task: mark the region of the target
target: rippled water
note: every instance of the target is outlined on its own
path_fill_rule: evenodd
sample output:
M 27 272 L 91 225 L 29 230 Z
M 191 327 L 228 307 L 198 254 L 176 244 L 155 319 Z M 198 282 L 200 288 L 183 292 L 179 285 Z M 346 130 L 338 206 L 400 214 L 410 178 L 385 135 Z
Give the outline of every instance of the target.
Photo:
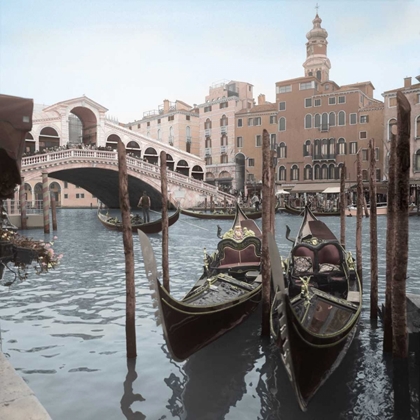
M 55 250 L 64 254 L 61 265 L 54 270 L 7 289 L 0 286 L 0 323 L 3 351 L 55 420 L 162 419 L 176 418 L 192 420 L 323 419 L 386 419 L 399 418 L 394 412 L 394 396 L 390 363 L 382 354 L 382 326 L 373 327 L 369 320 L 369 221 L 364 219 L 363 231 L 364 255 L 364 305 L 358 334 L 343 362 L 311 402 L 307 414 L 300 412 L 275 346 L 268 340 L 260 339 L 260 313 L 253 315 L 243 324 L 183 363 L 176 363 L 169 356 L 160 326 L 156 326 L 149 286 L 144 274 L 138 238 L 134 237 L 136 280 L 136 322 L 138 358 L 127 362 L 125 338 L 125 266 L 121 233 L 106 231 L 92 210 L 60 210 L 58 214 L 58 238 L 54 245 Z M 169 246 L 171 293 L 180 299 L 200 275 L 204 246 L 212 253 L 217 244 L 216 222 L 182 217 L 169 230 Z M 412 217 L 410 221 L 410 260 L 408 270 L 407 292 L 420 293 L 420 218 Z M 286 256 L 291 246 L 284 238 L 286 224 L 292 228 L 292 237 L 301 222 L 299 217 L 276 214 L 276 237 L 281 253 Z M 383 303 L 384 289 L 386 217 L 379 217 L 378 222 L 380 299 Z M 410 356 L 411 418 L 418 419 L 418 363 Z M 347 248 L 354 252 L 355 218 L 347 218 Z M 161 250 L 161 235 L 150 235 L 159 263 Z M 331 229 L 339 236 L 339 217 L 325 219 Z M 25 233 L 35 238 L 44 238 L 43 230 L 32 230 Z M 232 222 L 219 221 L 224 232 Z

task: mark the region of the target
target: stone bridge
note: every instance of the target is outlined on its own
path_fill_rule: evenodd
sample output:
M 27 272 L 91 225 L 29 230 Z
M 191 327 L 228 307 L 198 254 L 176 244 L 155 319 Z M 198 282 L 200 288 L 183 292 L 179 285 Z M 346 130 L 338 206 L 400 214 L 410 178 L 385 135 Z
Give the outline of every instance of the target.
M 66 149 L 22 158 L 22 175 L 25 181 L 35 178 L 40 178 L 44 172 L 50 177 L 64 181 L 80 186 L 95 196 L 110 208 L 119 208 L 119 200 L 118 156 L 116 151 L 81 149 Z M 171 170 L 167 170 L 167 177 L 168 197 L 171 203 L 186 208 L 198 205 L 207 197 L 208 203 L 212 197 L 214 202 L 223 203 L 225 199 L 230 203 L 234 201 L 234 196 L 219 191 L 217 187 L 208 184 L 201 180 L 196 179 Z M 152 164 L 127 155 L 128 184 L 130 203 L 132 207 L 136 206 L 143 191 L 147 191 L 152 200 L 152 208 L 161 209 L 161 186 L 160 167 L 156 164 Z

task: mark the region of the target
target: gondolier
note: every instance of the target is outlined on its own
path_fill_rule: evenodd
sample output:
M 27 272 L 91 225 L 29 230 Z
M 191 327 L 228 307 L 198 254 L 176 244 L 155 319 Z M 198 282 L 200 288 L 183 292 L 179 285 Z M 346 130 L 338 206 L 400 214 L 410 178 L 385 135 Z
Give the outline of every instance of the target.
M 149 223 L 150 221 L 149 210 L 151 205 L 151 201 L 149 196 L 148 196 L 146 191 L 144 191 L 142 196 L 141 197 L 137 206 L 137 207 L 141 207 L 143 211 L 143 217 L 144 223 Z

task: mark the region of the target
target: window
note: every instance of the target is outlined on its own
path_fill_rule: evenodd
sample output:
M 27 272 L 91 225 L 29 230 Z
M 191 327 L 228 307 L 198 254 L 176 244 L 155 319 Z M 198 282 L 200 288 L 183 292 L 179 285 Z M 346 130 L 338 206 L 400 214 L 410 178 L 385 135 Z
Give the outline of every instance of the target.
M 292 87 L 291 85 L 287 85 L 285 86 L 277 86 L 276 89 L 276 93 L 285 93 L 290 92 L 292 91 Z
M 279 167 L 278 176 L 279 181 L 286 181 L 286 168 L 284 166 L 280 166 L 282 167 Z
M 291 180 L 296 181 L 300 180 L 299 179 L 299 169 L 297 165 L 293 165 L 291 168 Z
M 325 84 L 325 90 L 329 90 L 329 84 Z
M 303 156 L 310 156 L 311 154 L 311 140 L 307 140 L 304 144 L 303 152 Z
M 307 114 L 305 117 L 305 128 L 308 129 L 312 128 L 312 118 L 311 114 Z
M 362 161 L 368 161 L 368 149 L 362 149 Z
M 160 140 L 161 140 L 161 134 L 162 136 L 161 131 L 159 128 L 157 131 L 157 139 Z
M 306 165 L 304 169 L 304 180 L 312 180 L 312 167 L 310 165 Z
M 221 163 L 228 163 L 228 155 L 224 154 L 222 154 L 221 157 Z
M 262 145 L 262 136 L 260 135 L 256 135 L 255 142 L 256 147 L 261 147 Z
M 374 153 L 375 159 L 375 161 L 379 161 L 379 149 L 377 146 L 375 149 L 375 155 Z
M 219 108 L 220 109 L 227 108 L 228 106 L 228 102 L 222 102 L 224 103 L 220 103 Z
M 141 124 L 138 124 L 137 127 L 139 130 L 141 128 Z
M 368 181 L 368 172 L 365 168 L 363 171 L 362 169 L 362 180 L 364 181 Z
M 79 199 L 80 198 L 80 194 L 76 194 L 76 199 Z
M 280 158 L 286 158 L 287 156 L 287 151 L 286 144 L 283 142 L 279 144 L 277 152 L 277 157 Z
M 255 165 L 255 159 L 253 158 L 249 158 L 248 161 L 248 167 L 254 167 Z
M 270 134 L 270 148 L 271 150 L 275 150 L 276 148 L 276 134 Z
M 387 140 L 390 141 L 397 133 L 397 120 L 394 118 L 388 122 L 388 136 Z
M 157 122 L 157 124 L 161 124 L 161 119 L 158 119 Z M 188 117 L 188 119 L 189 119 L 189 118 Z
M 336 97 L 329 97 L 328 102 L 329 105 L 335 105 L 336 103 Z
M 379 182 L 381 181 L 381 171 L 380 169 L 376 169 L 376 181 Z
M 336 116 L 334 112 L 330 112 L 329 115 L 329 126 L 332 127 L 336 125 Z
M 238 127 L 242 127 L 243 126 L 243 122 L 241 118 L 239 120 L 238 118 L 237 125 Z
M 283 111 L 286 110 L 286 102 L 279 102 L 279 111 Z
M 369 121 L 369 119 L 367 115 L 363 115 L 361 116 L 360 117 L 360 123 L 368 123 Z
M 248 118 L 248 126 L 253 126 L 254 124 L 254 118 Z
M 206 106 L 205 108 L 204 106 L 204 111 L 205 113 L 208 112 L 212 111 L 212 107 L 210 106 Z
M 350 154 L 357 154 L 357 142 L 350 142 Z
M 211 156 L 207 156 L 206 158 L 205 156 L 205 161 L 206 165 L 212 165 L 212 158 Z
M 346 143 L 344 138 L 340 138 L 338 141 L 338 154 L 341 155 L 345 155 L 346 153 Z
M 366 139 L 367 137 L 367 132 L 365 131 L 361 131 L 359 134 L 359 138 L 362 139 Z
M 281 117 L 279 120 L 279 125 L 278 130 L 281 131 L 285 131 L 286 129 L 286 119 L 285 117 Z
M 254 119 L 254 126 L 261 126 L 261 117 L 257 117 L 255 118 Z
M 314 102 L 314 106 L 316 107 L 321 106 L 321 99 L 315 99 Z
M 147 127 L 150 127 L 150 122 L 147 122 Z
M 189 121 L 190 121 L 190 116 L 188 115 L 186 115 L 186 120 Z
M 173 115 L 168 117 L 168 121 L 174 121 L 174 116 Z
M 68 194 L 64 194 L 64 199 L 68 199 Z
M 388 103 L 389 103 L 389 107 L 395 107 L 397 104 L 397 98 L 395 97 L 391 97 L 393 98 L 389 98 Z
M 338 125 L 340 126 L 344 126 L 345 124 L 345 113 L 344 111 L 340 111 L 338 114 Z
M 68 182 L 66 181 L 64 181 L 64 188 L 67 189 L 68 187 Z
M 242 148 L 243 146 L 243 138 L 241 137 L 237 137 L 236 145 L 238 148 Z
M 420 149 L 418 150 L 417 151 L 415 155 L 414 164 L 414 170 L 416 171 L 420 171 Z
M 328 131 L 329 131 L 328 120 L 328 115 L 327 113 L 323 113 L 321 117 L 321 131 L 325 132 Z
M 321 123 L 321 118 L 320 114 L 315 114 L 315 121 L 314 126 L 315 128 L 319 128 Z
M 277 124 L 277 117 L 275 116 L 270 116 L 270 124 Z
M 338 98 L 338 102 L 339 104 L 343 104 L 346 103 L 346 97 L 344 96 L 339 96 Z
M 353 125 L 357 123 L 357 114 L 355 113 L 351 113 L 350 116 L 350 124 Z
M 309 82 L 301 83 L 299 85 L 299 89 L 301 90 L 305 90 L 312 89 L 316 88 L 316 83 L 313 81 Z
M 312 107 L 312 98 L 306 98 L 305 101 L 305 108 Z
M 415 121 L 415 135 L 416 139 L 420 139 L 420 116 L 418 116 Z
M 318 164 L 314 166 L 315 180 L 321 179 L 321 172 L 320 167 Z

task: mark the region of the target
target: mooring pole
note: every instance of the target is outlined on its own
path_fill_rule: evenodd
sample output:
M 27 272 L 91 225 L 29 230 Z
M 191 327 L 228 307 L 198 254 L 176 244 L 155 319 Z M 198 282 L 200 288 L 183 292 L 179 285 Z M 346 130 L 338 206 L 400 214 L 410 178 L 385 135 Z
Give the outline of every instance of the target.
M 271 149 L 271 143 L 270 145 L 270 184 L 271 188 L 270 195 L 270 232 L 275 236 L 275 209 L 276 205 L 275 186 L 275 178 L 276 156 L 276 151 Z
M 162 274 L 163 286 L 169 294 L 170 291 L 169 274 L 169 264 L 168 241 L 168 213 L 167 206 L 168 200 L 167 185 L 167 181 L 166 152 L 162 151 L 160 154 L 160 158 L 161 164 L 160 168 L 161 182 L 162 204 Z
M 268 131 L 264 129 L 263 134 L 262 161 L 263 166 L 262 177 L 262 253 L 262 329 L 261 335 L 268 337 L 270 334 L 270 300 L 271 278 L 271 267 L 268 242 L 268 232 L 270 232 L 271 195 L 272 190 L 271 185 L 270 139 Z
M 49 212 L 50 208 L 50 193 L 48 183 L 48 173 L 44 172 L 42 174 L 42 179 L 43 201 L 43 215 L 44 229 L 44 233 L 50 233 L 50 216 Z
M 21 229 L 26 230 L 27 228 L 27 220 L 26 203 L 25 186 L 24 179 L 22 176 L 21 180 L 21 184 L 19 188 L 19 199 L 20 203 L 21 223 Z
M 57 223 L 56 206 L 56 202 L 54 194 L 54 192 L 51 196 L 51 205 L 52 221 L 52 225 L 53 231 L 56 231 L 57 229 Z
M 356 231 L 356 251 L 357 271 L 359 278 L 362 283 L 362 235 L 363 199 L 363 187 L 362 183 L 361 160 L 361 150 L 359 149 L 357 156 L 357 208 Z
M 396 246 L 395 250 L 398 250 L 398 258 L 394 257 L 394 267 L 392 291 L 393 292 L 392 301 L 393 349 L 393 358 L 407 359 L 408 355 L 407 317 L 406 308 L 406 286 L 408 255 L 408 226 L 410 162 L 410 121 L 411 107 L 405 95 L 401 91 L 397 91 L 397 120 L 398 134 L 396 160 L 396 216 Z
M 395 254 L 396 220 L 396 163 L 397 125 L 395 124 L 390 126 L 390 149 L 388 175 L 387 202 L 387 225 L 386 248 L 386 284 L 385 299 L 384 322 L 384 332 L 383 351 L 388 353 L 392 352 L 392 343 L 393 339 L 392 326 L 392 287 Z
M 345 232 L 346 228 L 345 217 L 345 212 L 347 203 L 346 202 L 345 186 L 346 168 L 344 164 L 341 168 L 340 187 L 340 240 L 341 244 L 345 249 Z
M 378 312 L 378 254 L 377 231 L 377 201 L 376 197 L 375 174 L 376 165 L 375 154 L 374 139 L 369 140 L 369 174 L 370 172 L 369 181 L 370 205 L 370 241 L 371 263 L 371 285 L 370 308 L 370 319 L 376 321 Z
M 128 187 L 128 180 L 126 160 L 126 150 L 124 144 L 119 140 L 117 146 L 118 157 L 119 179 L 119 202 L 121 211 L 125 260 L 126 288 L 126 344 L 127 358 L 133 358 L 137 357 L 136 346 L 135 311 L 135 302 L 134 259 L 133 243 L 130 213 L 130 207 Z

